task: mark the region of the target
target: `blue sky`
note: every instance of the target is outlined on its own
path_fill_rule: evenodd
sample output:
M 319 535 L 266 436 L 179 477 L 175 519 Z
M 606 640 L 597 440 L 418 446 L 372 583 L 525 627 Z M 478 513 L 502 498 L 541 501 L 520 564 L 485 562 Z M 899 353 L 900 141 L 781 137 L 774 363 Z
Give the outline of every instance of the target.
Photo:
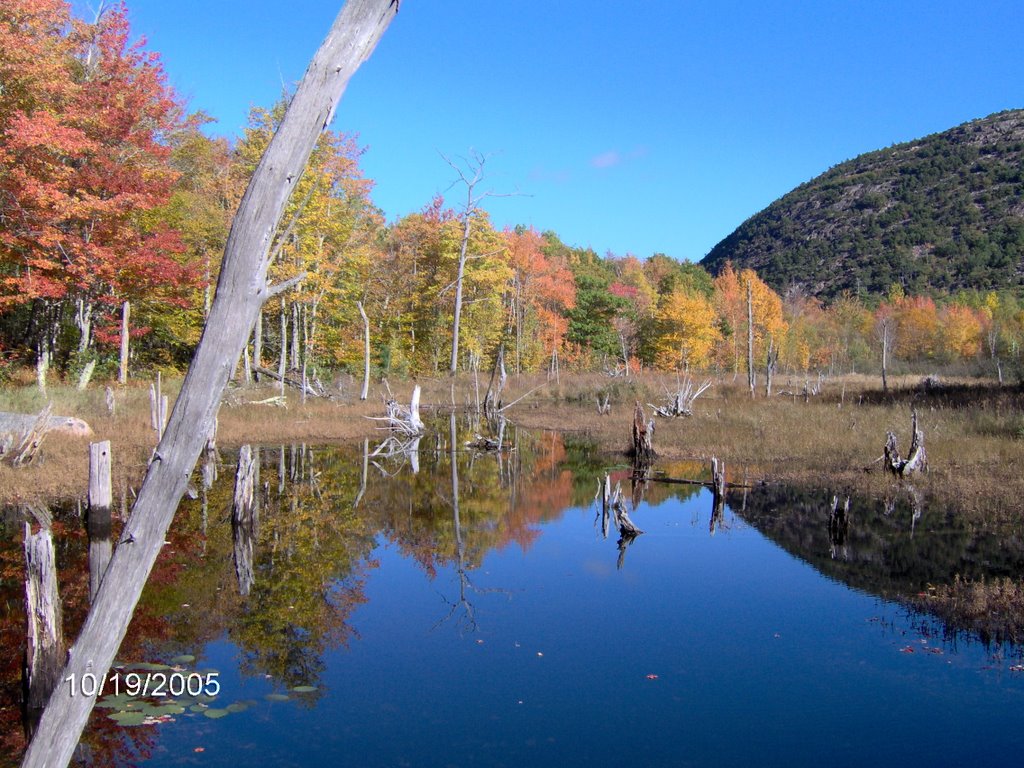
M 1019 50 L 1024 12 L 1018 0 L 843 2 L 619 2 L 563 0 L 402 0 L 400 12 L 369 62 L 357 74 L 345 95 L 334 128 L 360 134 L 366 175 L 375 180 L 374 200 L 391 219 L 419 209 L 451 183 L 454 174 L 439 155 L 488 154 L 486 188 L 518 196 L 490 198 L 486 206 L 498 226 L 521 223 L 554 230 L 569 244 L 645 257 L 656 252 L 697 261 L 740 223 L 797 185 L 858 154 L 931 133 L 1001 110 L 1024 107 L 1024 57 Z M 134 31 L 161 53 L 170 80 L 191 105 L 219 119 L 215 132 L 238 135 L 251 105 L 271 105 L 285 85 L 296 82 L 341 6 L 340 0 L 301 0 L 292 4 L 259 0 L 127 0 Z

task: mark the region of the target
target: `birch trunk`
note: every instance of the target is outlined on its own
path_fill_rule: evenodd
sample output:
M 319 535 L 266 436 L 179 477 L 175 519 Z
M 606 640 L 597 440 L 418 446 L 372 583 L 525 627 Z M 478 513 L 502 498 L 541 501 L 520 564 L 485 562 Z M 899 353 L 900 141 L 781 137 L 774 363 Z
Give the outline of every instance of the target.
M 365 312 L 362 302 L 357 302 L 357 307 L 363 322 L 364 332 L 364 372 L 360 400 L 366 400 L 368 396 L 368 391 L 370 375 L 370 327 L 368 317 Z
M 337 104 L 353 72 L 368 58 L 397 11 L 395 0 L 348 0 L 301 80 L 282 122 L 252 178 L 236 214 L 228 239 L 213 306 L 166 430 L 143 481 L 134 509 L 61 678 L 93 672 L 99 678 L 106 674 L 121 643 L 148 576 L 165 540 L 165 535 L 207 437 L 234 361 L 238 360 L 263 303 L 275 293 L 266 280 L 268 252 L 284 208 L 320 134 L 330 123 Z M 61 685 L 53 693 L 24 759 L 23 768 L 63 768 L 68 765 L 96 698 L 71 695 L 70 687 Z
M 119 383 L 123 385 L 127 382 L 128 368 L 128 363 L 130 348 L 130 303 L 126 300 L 122 306 L 120 349 Z

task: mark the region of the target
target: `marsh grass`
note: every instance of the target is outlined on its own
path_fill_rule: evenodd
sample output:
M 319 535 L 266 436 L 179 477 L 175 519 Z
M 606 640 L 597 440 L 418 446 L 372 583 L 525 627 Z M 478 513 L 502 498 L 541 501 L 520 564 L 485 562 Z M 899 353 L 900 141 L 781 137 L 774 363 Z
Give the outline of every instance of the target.
M 878 463 L 887 430 L 895 431 L 904 452 L 909 444 L 911 408 L 919 410 L 931 471 L 911 481 L 927 495 L 985 522 L 1008 522 L 1020 516 L 1020 498 L 1024 497 L 1024 394 L 1021 389 L 956 381 L 923 390 L 919 377 L 897 379 L 888 394 L 881 393 L 876 379 L 856 375 L 824 381 L 820 394 L 803 398 L 803 386 L 812 379 L 777 377 L 775 396 L 766 400 L 761 389 L 752 401 L 742 377 L 716 377 L 714 384 L 695 404 L 693 418 L 658 419 L 653 446 L 663 458 L 706 462 L 714 455 L 726 462 L 730 476 L 842 488 L 882 495 L 894 485 Z M 511 377 L 501 400 L 507 404 L 523 397 L 505 413 L 520 426 L 584 434 L 611 455 L 626 449 L 635 402 L 662 404 L 679 383 L 676 375 L 647 373 L 628 378 L 589 374 L 564 375 L 557 381 L 535 375 Z M 365 417 L 383 414 L 383 387 L 377 384 L 365 403 L 351 398 L 349 386 L 329 400 L 310 398 L 304 405 L 296 392 L 287 391 L 285 408 L 274 404 L 276 387 L 230 388 L 219 412 L 218 443 L 228 446 L 250 443 L 330 442 L 377 436 L 379 424 Z M 72 387 L 50 387 L 55 413 L 83 418 L 93 426 L 95 440 L 111 439 L 115 465 L 115 495 L 119 484 L 136 485 L 156 441 L 150 425 L 148 381 L 118 389 L 115 415 L 107 414 L 102 384 L 80 393 Z M 82 496 L 87 482 L 87 440 L 51 435 L 45 445 L 41 464 L 19 471 L 0 466 L 0 497 L 5 501 Z M 441 378 L 391 383 L 395 398 L 407 402 L 415 382 L 423 387 L 423 411 L 445 411 L 453 407 L 452 379 Z M 0 389 L 0 410 L 37 413 L 46 402 L 33 386 Z M 461 409 L 476 404 L 477 380 L 464 374 L 454 382 L 454 404 Z M 612 413 L 599 416 L 596 400 L 609 394 Z M 181 382 L 165 380 L 163 390 L 173 398 Z M 479 398 L 486 392 L 486 376 L 479 376 Z
M 914 601 L 916 607 L 936 615 L 944 621 L 949 631 L 961 631 L 976 635 L 985 643 L 1000 645 L 1005 643 L 1018 644 L 1024 641 L 1024 583 L 1006 577 L 971 581 L 956 575 L 951 584 L 933 586 Z

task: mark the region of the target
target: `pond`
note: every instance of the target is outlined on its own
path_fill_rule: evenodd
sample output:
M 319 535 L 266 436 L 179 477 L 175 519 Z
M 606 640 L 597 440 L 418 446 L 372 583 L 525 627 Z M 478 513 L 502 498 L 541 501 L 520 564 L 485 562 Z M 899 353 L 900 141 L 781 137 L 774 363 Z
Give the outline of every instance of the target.
M 699 486 L 651 482 L 633 492 L 626 467 L 560 435 L 511 430 L 507 437 L 516 449 L 498 454 L 469 451 L 445 423 L 404 453 L 371 456 L 374 445 L 259 448 L 259 519 L 252 532 L 231 524 L 234 454 L 221 455 L 218 480 L 183 503 L 120 653 L 121 685 L 164 679 L 218 684 L 173 697 L 134 697 L 108 683 L 75 758 L 81 765 L 214 766 L 353 766 L 814 765 L 945 765 L 1013 763 L 1024 749 L 1024 677 L 1018 646 L 958 630 L 909 605 L 912 597 L 955 576 L 1020 578 L 1024 570 L 1022 539 L 985 535 L 907 496 L 891 504 L 854 499 L 841 535 L 830 524 L 831 493 L 765 488 L 730 491 L 722 514 L 713 514 L 712 494 Z M 66 623 L 74 632 L 88 599 L 87 543 L 71 519 L 58 540 Z M 623 485 L 631 518 L 645 533 L 631 542 L 604 535 L 594 493 L 606 472 Z M 705 470 L 695 465 L 657 466 L 673 477 L 695 477 Z M 5 658 L 17 658 L 18 632 L 6 631 Z M 14 578 L 3 581 L 8 606 L 18 604 Z M 8 525 L 5 549 L 17 551 L 17 527 Z

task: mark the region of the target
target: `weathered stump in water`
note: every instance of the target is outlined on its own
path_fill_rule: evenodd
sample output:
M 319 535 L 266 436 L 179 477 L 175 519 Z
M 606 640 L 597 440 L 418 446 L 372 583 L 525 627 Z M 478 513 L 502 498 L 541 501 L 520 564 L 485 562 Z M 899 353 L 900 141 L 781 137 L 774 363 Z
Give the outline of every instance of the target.
M 90 603 L 95 598 L 112 555 L 111 524 L 112 493 L 111 472 L 111 453 L 109 441 L 90 444 L 88 507 L 86 524 L 89 541 Z
M 653 448 L 654 421 L 646 419 L 643 406 L 636 400 L 631 436 L 631 447 L 628 455 L 632 457 L 635 466 L 648 466 L 655 459 L 657 454 Z
M 30 524 L 26 522 L 24 528 L 24 547 L 26 567 L 25 578 L 26 648 L 23 672 L 25 692 L 25 710 L 27 731 L 32 732 L 54 688 L 58 685 L 64 660 L 64 642 L 62 628 L 62 611 L 60 602 L 52 536 L 49 527 L 44 527 L 33 535 Z

